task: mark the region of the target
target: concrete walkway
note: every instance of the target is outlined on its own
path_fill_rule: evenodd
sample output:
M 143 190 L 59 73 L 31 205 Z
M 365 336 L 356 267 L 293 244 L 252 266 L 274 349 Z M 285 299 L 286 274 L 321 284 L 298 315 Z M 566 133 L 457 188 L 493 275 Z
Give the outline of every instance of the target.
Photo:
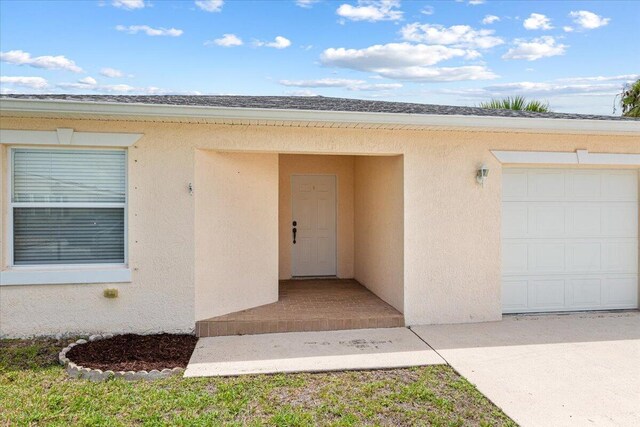
M 640 426 L 640 312 L 505 317 L 502 322 L 455 325 L 418 326 L 411 328 L 433 347 L 447 362 L 513 419 L 522 426 Z
M 310 372 L 344 370 L 394 368 L 446 363 L 439 356 L 412 332 L 406 328 L 385 328 L 316 332 L 298 332 L 255 335 L 210 337 L 199 340 L 185 372 L 184 377 L 219 376 L 291 372 Z

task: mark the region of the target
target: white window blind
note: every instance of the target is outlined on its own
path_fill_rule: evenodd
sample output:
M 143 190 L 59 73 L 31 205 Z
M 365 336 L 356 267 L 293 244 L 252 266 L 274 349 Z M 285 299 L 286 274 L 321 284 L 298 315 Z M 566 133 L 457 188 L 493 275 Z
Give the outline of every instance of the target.
M 12 187 L 13 265 L 88 264 L 125 263 L 126 153 L 122 150 L 14 149 L 12 153 Z

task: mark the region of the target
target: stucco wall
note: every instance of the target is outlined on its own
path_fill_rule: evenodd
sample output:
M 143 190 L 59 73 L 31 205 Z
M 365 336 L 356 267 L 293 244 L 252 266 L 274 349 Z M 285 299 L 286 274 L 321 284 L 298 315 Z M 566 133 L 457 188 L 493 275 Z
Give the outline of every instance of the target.
M 326 155 L 279 155 L 279 162 L 280 169 L 279 178 L 279 279 L 290 279 L 292 274 L 291 262 L 292 254 L 291 243 L 292 239 L 291 224 L 291 214 L 292 210 L 291 201 L 291 176 L 297 174 L 319 174 L 336 175 L 337 183 L 337 277 L 342 278 L 354 278 L 354 156 Z
M 404 311 L 404 235 L 403 224 L 404 220 L 403 197 L 403 163 L 402 156 L 360 156 L 355 158 L 355 278 L 385 301 L 400 311 Z
M 199 320 L 274 302 L 278 300 L 278 243 L 277 239 L 278 219 L 278 154 L 219 153 L 212 151 L 196 150 L 195 161 L 195 318 Z
M 194 149 L 305 154 L 403 154 L 404 164 L 404 312 L 407 324 L 483 321 L 500 319 L 500 222 L 501 166 L 490 153 L 490 149 L 569 151 L 584 149 L 595 152 L 640 153 L 640 138 L 632 136 L 581 135 L 445 131 L 407 131 L 348 129 L 289 128 L 285 127 L 54 119 L 1 118 L 0 125 L 3 129 L 53 130 L 60 127 L 99 132 L 141 132 L 145 135 L 129 152 L 129 251 L 133 277 L 132 283 L 113 285 L 121 291 L 118 300 L 102 298 L 102 290 L 110 285 L 0 286 L 0 335 L 68 332 L 189 330 L 195 322 L 195 225 L 194 198 L 187 190 L 188 182 L 194 182 Z M 475 169 L 483 162 L 492 170 L 484 189 L 475 183 Z M 2 165 L 2 174 L 6 174 L 6 156 Z M 220 239 L 234 238 L 229 232 Z M 6 213 L 2 222 L 6 228 Z

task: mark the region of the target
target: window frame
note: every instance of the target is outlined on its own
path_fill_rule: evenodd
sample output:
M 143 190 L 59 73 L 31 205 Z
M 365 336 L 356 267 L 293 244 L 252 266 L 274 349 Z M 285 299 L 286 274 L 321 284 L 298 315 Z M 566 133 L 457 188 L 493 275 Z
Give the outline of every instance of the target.
M 128 206 L 129 202 L 128 179 L 128 149 L 113 147 L 88 147 L 68 146 L 64 147 L 23 145 L 13 145 L 8 147 L 8 163 L 7 193 L 8 198 L 7 227 L 7 267 L 13 271 L 22 270 L 26 271 L 43 270 L 78 270 L 128 268 Z M 89 263 L 67 264 L 50 264 L 16 265 L 14 261 L 14 208 L 55 208 L 123 208 L 124 222 L 124 254 L 123 263 Z M 55 202 L 51 203 L 41 202 L 13 202 L 14 153 L 16 149 L 39 150 L 110 151 L 123 151 L 125 166 L 124 172 L 125 188 L 125 199 L 123 203 L 111 202 L 107 203 L 91 202 Z

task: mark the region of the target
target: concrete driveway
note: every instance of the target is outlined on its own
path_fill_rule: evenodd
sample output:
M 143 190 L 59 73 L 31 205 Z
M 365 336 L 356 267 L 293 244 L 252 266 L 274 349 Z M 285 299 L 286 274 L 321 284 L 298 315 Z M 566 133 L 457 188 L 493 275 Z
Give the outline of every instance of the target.
M 502 322 L 454 325 L 419 326 L 410 328 L 434 348 L 448 363 L 518 423 L 523 426 L 640 426 L 640 312 L 532 316 L 506 316 Z

